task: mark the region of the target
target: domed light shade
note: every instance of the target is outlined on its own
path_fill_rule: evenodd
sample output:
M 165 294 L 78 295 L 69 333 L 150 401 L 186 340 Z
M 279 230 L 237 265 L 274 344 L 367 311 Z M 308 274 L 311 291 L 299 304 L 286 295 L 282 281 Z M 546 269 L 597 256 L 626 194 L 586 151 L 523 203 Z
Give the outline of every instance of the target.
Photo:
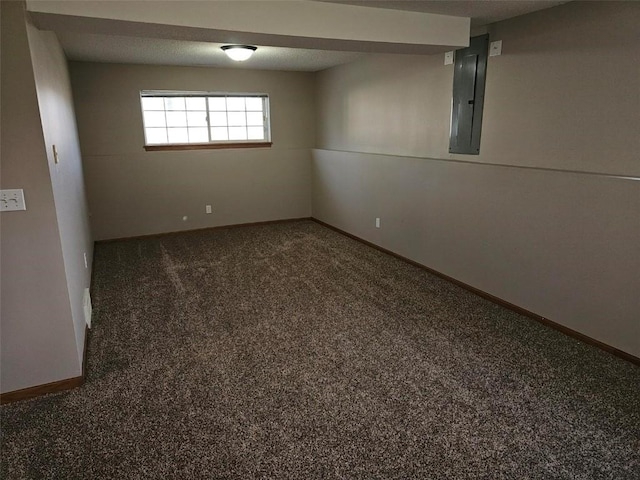
M 253 53 L 258 49 L 254 46 L 244 45 L 226 45 L 221 47 L 228 57 L 235 61 L 245 61 L 251 57 Z

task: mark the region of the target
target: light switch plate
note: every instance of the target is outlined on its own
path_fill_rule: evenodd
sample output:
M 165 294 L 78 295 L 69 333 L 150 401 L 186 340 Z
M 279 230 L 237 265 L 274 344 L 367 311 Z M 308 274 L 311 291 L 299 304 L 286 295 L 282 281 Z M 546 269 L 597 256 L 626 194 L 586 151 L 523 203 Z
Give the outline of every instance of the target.
M 0 211 L 13 211 L 26 210 L 26 205 L 25 203 L 23 189 L 6 189 L 4 190 L 0 190 Z
M 445 53 L 444 65 L 452 65 L 454 62 L 454 52 L 452 51 Z
M 492 56 L 497 56 L 501 55 L 502 51 L 502 42 L 503 41 L 499 40 L 490 43 L 489 54 L 490 58 Z

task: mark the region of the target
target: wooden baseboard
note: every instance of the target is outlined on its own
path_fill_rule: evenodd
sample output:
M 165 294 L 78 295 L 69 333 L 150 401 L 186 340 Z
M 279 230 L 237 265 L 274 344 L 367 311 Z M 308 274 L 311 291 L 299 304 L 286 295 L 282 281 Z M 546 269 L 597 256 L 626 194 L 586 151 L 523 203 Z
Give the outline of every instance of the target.
M 72 389 L 82 385 L 84 378 L 83 376 L 80 376 L 71 378 L 36 386 L 30 387 L 0 395 L 0 404 L 5 404 L 30 399 L 44 395 Z
M 295 222 L 309 220 L 313 220 L 312 217 L 301 217 L 297 218 L 284 219 L 265 221 L 246 223 L 225 225 L 186 230 L 166 232 L 154 234 L 126 237 L 122 237 L 95 241 L 95 244 L 101 244 L 121 241 L 143 239 L 156 238 L 190 233 L 220 230 L 241 227 L 247 227 Z
M 589 344 L 620 358 L 632 363 L 640 366 L 640 358 L 595 339 L 537 314 L 465 283 L 403 256 L 363 239 L 313 217 L 312 216 L 311 220 L 330 229 L 382 252 L 404 261 L 461 287 L 471 292 L 492 302 L 530 318 L 547 326 L 585 343 Z
M 0 404 L 5 404 L 30 399 L 52 393 L 56 393 L 76 388 L 80 386 L 84 383 L 85 378 L 89 329 L 85 326 L 85 335 L 82 368 L 82 375 L 45 384 L 26 388 L 10 392 L 4 393 L 0 395 Z

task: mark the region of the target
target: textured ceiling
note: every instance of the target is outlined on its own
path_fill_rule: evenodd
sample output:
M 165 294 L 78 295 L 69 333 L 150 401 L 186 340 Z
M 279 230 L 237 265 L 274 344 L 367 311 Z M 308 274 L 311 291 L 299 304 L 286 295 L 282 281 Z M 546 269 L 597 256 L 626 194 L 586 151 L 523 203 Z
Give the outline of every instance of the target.
M 178 40 L 65 32 L 57 32 L 58 37 L 69 60 L 115 63 L 197 66 L 243 68 L 273 70 L 316 71 L 364 58 L 366 53 L 304 49 L 280 47 L 260 46 L 251 59 L 245 62 L 236 62 L 229 59 L 220 48 L 223 44 L 219 43 L 197 42 Z
M 376 8 L 385 8 L 455 16 L 470 17 L 472 26 L 481 26 L 566 3 L 571 0 L 558 1 L 544 0 L 316 0 L 331 3 L 339 3 Z

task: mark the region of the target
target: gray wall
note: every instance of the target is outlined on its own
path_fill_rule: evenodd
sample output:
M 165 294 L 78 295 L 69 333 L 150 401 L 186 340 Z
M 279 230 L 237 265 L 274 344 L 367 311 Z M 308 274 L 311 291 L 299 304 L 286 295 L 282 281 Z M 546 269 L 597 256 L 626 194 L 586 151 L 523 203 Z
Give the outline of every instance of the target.
M 640 163 L 637 158 L 640 147 L 640 78 L 637 27 L 640 22 L 640 3 L 573 3 L 499 23 L 490 28 L 493 40 L 503 39 L 503 56 L 489 58 L 481 151 L 479 157 L 447 154 L 453 67 L 443 65 L 443 56 L 423 57 L 385 56 L 321 72 L 318 87 L 318 148 L 313 155 L 313 216 L 455 278 L 634 355 L 640 355 L 640 250 Z M 381 229 L 374 228 L 374 217 L 381 217 Z
M 310 216 L 310 149 L 315 143 L 315 86 L 313 74 L 308 73 L 181 67 L 79 63 L 71 63 L 71 72 L 94 236 L 97 240 L 218 226 Z M 159 152 L 145 152 L 139 92 L 150 89 L 269 93 L 271 109 L 272 148 Z M 205 214 L 205 204 L 213 205 L 213 215 Z
M 93 253 L 93 241 L 91 237 L 81 157 L 72 95 L 66 58 L 54 33 L 41 31 L 28 24 L 28 35 L 32 58 L 40 114 L 59 230 L 66 278 L 76 339 L 76 344 L 80 363 L 83 358 L 86 324 L 83 307 L 84 290 L 90 286 L 90 272 Z M 53 145 L 57 148 L 58 164 L 53 159 Z M 85 267 L 85 254 L 88 263 Z
M 1 2 L 1 138 L 2 162 L 0 188 L 24 188 L 27 211 L 1 213 L 0 257 L 1 267 L 0 332 L 1 342 L 0 391 L 7 392 L 81 375 L 81 345 L 77 345 L 63 254 L 63 246 L 49 167 L 25 22 L 24 6 L 23 2 Z

